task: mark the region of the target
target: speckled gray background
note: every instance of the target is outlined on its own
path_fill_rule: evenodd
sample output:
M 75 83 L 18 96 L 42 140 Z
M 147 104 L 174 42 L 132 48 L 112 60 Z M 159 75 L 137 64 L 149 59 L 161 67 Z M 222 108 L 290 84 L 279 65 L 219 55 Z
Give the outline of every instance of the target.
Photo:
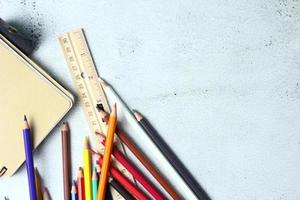
M 18 0 L 0 0 L 0 14 L 2 18 L 14 24 L 35 41 L 36 50 L 32 57 L 56 79 L 67 88 L 74 92 L 74 87 L 57 41 L 57 36 L 61 33 L 80 27 L 84 28 L 97 66 L 102 76 L 112 84 L 130 107 L 140 110 L 147 116 L 213 199 L 224 200 L 293 200 L 300 199 L 300 103 L 300 2 L 296 0 L 226 0 L 222 1 L 184 0 L 151 0 L 147 1 L 101 0 L 84 1 L 74 0 L 50 0 L 46 1 Z M 55 176 L 60 169 L 60 131 L 56 128 L 34 154 L 36 162 L 54 199 L 63 199 L 61 175 Z M 23 167 L 13 178 L 0 180 L 0 200 L 6 195 L 12 200 L 27 199 L 26 173 Z M 72 145 L 73 156 L 81 154 L 82 136 L 89 131 L 81 108 L 77 104 L 66 118 L 70 121 L 74 134 Z M 79 166 L 81 158 L 73 160 L 73 166 Z M 74 174 L 77 167 L 73 167 Z

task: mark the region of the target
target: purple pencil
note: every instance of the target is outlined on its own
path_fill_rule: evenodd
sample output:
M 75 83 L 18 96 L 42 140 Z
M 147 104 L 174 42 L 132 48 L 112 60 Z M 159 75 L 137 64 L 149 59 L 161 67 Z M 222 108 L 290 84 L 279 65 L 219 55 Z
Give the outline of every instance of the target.
M 35 184 L 35 179 L 34 168 L 32 151 L 32 147 L 31 134 L 26 115 L 24 115 L 24 123 L 23 136 L 25 152 L 26 160 L 26 165 L 28 180 L 29 190 L 30 196 L 30 200 L 37 200 L 37 196 Z

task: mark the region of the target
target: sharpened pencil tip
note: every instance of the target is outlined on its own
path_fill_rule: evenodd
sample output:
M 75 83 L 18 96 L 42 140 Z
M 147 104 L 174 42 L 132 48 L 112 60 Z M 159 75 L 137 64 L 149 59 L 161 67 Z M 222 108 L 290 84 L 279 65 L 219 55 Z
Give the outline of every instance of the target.
M 87 135 L 85 138 L 84 136 L 84 147 L 85 149 L 89 149 L 89 139 Z
M 103 79 L 99 77 L 99 80 L 102 86 L 103 88 L 104 86 L 104 88 L 109 86 L 109 84 Z
M 110 115 L 112 116 L 116 116 L 117 114 L 117 107 L 116 103 L 114 103 L 111 108 L 111 114 Z
M 25 114 L 24 115 L 24 121 L 27 121 L 27 118 Z
M 135 110 L 132 111 L 135 113 L 133 113 L 137 121 L 140 122 L 143 118 L 143 117 L 140 113 Z

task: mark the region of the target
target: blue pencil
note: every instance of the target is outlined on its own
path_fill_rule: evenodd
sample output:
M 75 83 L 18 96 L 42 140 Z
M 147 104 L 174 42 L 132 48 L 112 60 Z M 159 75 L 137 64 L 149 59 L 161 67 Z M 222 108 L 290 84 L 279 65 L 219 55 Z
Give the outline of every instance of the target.
M 78 200 L 78 196 L 76 186 L 76 181 L 73 181 L 72 187 L 71 190 L 71 200 Z
M 24 123 L 23 136 L 25 152 L 26 160 L 26 164 L 28 180 L 29 190 L 30 196 L 30 200 L 37 200 L 37 196 L 35 184 L 35 177 L 33 160 L 32 149 L 31 133 L 30 130 L 27 120 L 26 115 L 24 115 Z

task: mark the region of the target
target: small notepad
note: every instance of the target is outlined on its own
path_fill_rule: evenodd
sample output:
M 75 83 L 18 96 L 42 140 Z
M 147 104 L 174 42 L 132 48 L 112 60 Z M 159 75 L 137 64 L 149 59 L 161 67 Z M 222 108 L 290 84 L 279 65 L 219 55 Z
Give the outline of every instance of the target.
M 23 116 L 26 114 L 32 129 L 33 137 L 33 148 L 37 147 L 70 109 L 73 103 L 73 98 L 71 94 L 60 85 L 25 55 L 13 46 L 13 45 L 0 34 L 0 89 L 1 93 L 0 102 L 0 175 L 9 176 L 13 175 L 25 160 L 22 132 L 23 124 Z

